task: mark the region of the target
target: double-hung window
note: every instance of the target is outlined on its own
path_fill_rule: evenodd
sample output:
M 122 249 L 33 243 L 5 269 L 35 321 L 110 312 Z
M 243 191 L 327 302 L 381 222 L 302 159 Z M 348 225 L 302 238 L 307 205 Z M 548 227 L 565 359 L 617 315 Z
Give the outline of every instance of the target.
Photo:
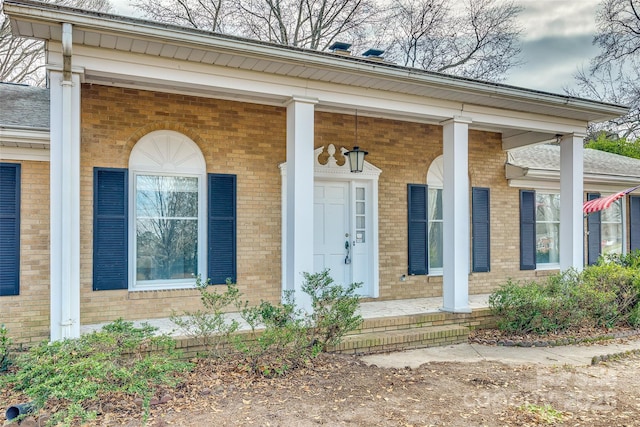
M 442 154 L 434 159 L 429 167 L 427 174 L 428 195 L 427 212 L 428 238 L 428 271 L 430 275 L 443 275 L 443 258 L 444 254 L 443 245 L 444 220 L 443 211 L 444 162 Z
M 560 196 L 556 193 L 546 193 L 536 192 L 536 263 L 538 268 L 554 268 L 559 266 L 560 241 L 559 237 L 560 231 Z
M 623 231 L 623 210 L 622 208 L 624 199 L 619 199 L 613 203 L 610 207 L 601 211 L 600 223 L 601 231 L 601 255 L 614 254 L 621 254 L 624 252 Z
M 130 237 L 130 286 L 134 289 L 152 289 L 188 287 L 193 286 L 198 275 L 207 276 L 203 268 L 206 263 L 205 191 L 206 169 L 204 158 L 198 146 L 193 141 L 181 134 L 171 131 L 156 131 L 146 135 L 138 141 L 132 150 L 129 161 L 130 187 L 130 219 L 129 223 Z
M 227 280 L 236 281 L 236 175 L 207 173 L 204 157 L 196 143 L 180 133 L 165 130 L 151 132 L 137 142 L 129 156 L 129 169 L 94 168 L 94 219 L 93 290 L 145 290 L 186 288 L 195 286 L 197 276 L 211 279 L 211 284 L 224 284 Z
M 623 198 L 614 202 L 606 209 L 597 212 L 591 213 L 587 216 L 587 256 L 586 260 L 588 264 L 595 264 L 601 255 L 620 254 L 625 253 L 626 243 L 624 236 L 624 213 L 625 199 Z M 608 196 L 598 193 L 587 193 L 587 199 L 592 200 Z
M 427 175 L 427 185 L 421 184 L 408 184 L 408 271 L 410 275 L 442 275 L 444 264 L 444 221 L 443 198 L 444 168 L 443 157 L 439 156 L 431 163 Z M 490 272 L 490 188 L 473 187 L 471 191 L 472 247 L 472 272 Z
M 549 269 L 559 268 L 560 241 L 559 237 L 560 231 L 560 196 L 556 193 L 547 193 L 530 190 L 520 190 L 520 270 Z
M 138 173 L 135 177 L 135 282 L 137 286 L 152 285 L 161 285 L 168 282 L 175 284 L 191 284 L 199 272 L 199 221 L 200 177 L 193 176 L 166 175 Z
M 429 273 L 432 275 L 442 275 L 443 267 L 443 211 L 442 198 L 443 190 L 440 188 L 429 186 L 428 191 L 428 234 L 429 242 L 428 246 L 429 250 Z

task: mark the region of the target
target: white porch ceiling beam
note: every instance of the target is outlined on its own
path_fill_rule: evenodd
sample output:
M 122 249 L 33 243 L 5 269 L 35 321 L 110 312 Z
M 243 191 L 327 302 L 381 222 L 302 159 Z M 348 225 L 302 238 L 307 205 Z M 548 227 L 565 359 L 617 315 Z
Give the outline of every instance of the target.
M 539 132 L 523 132 L 516 135 L 502 138 L 502 149 L 506 151 L 509 150 L 525 146 L 530 145 L 555 141 L 556 137 L 552 134 Z

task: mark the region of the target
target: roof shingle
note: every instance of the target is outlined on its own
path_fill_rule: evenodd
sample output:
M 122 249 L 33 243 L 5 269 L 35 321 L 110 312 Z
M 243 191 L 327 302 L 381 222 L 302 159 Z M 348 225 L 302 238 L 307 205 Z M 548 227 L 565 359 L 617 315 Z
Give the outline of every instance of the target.
M 50 108 L 49 104 L 50 94 L 47 88 L 28 86 L 24 85 L 0 82 L 0 99 L 2 104 L 0 108 L 0 127 L 12 127 L 42 129 L 49 129 L 50 125 Z
M 603 151 L 586 148 L 584 151 L 584 159 L 583 161 L 584 173 L 608 175 L 615 175 L 640 178 L 640 160 Z M 511 150 L 508 156 L 508 164 L 527 169 L 560 171 L 560 146 L 556 145 L 537 145 L 533 146 Z

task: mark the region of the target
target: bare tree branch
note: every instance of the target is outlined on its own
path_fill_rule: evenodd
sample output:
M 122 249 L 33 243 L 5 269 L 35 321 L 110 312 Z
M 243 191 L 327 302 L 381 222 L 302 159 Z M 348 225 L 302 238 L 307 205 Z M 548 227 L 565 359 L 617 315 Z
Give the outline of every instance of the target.
M 237 13 L 233 15 L 237 26 L 235 30 L 237 34 L 252 38 L 293 46 L 315 49 L 325 49 L 339 37 L 344 41 L 352 41 L 356 39 L 366 23 L 374 16 L 378 6 L 372 0 L 237 0 Z
M 596 19 L 598 30 L 593 43 L 600 48 L 600 53 L 592 59 L 588 70 L 579 70 L 575 76 L 578 86 L 577 90 L 564 90 L 570 94 L 588 97 L 608 102 L 630 106 L 630 113 L 624 117 L 602 124 L 594 126 L 594 130 L 602 130 L 615 131 L 627 138 L 640 138 L 640 0 L 602 0 Z
M 0 81 L 6 82 L 27 84 L 35 86 L 43 86 L 45 82 L 45 58 L 43 41 L 15 37 L 11 32 L 9 21 L 4 14 L 0 13 Z M 50 2 L 57 4 L 107 12 L 112 9 L 109 0 L 61 0 Z M 4 3 L 0 0 L 0 5 Z
M 140 0 L 132 3 L 133 6 L 142 12 L 145 18 L 152 20 L 171 24 L 196 28 L 214 32 L 224 32 L 223 26 L 228 13 L 224 9 L 231 4 L 224 0 L 174 0 L 166 1 L 144 0 Z
M 487 0 L 466 0 L 464 11 L 458 13 L 449 7 L 450 2 L 443 0 L 395 0 L 392 6 L 389 20 L 395 24 L 395 30 L 392 36 L 392 55 L 397 58 L 401 58 L 406 65 L 473 78 L 489 80 L 501 80 L 508 69 L 519 64 L 518 55 L 520 51 L 518 40 L 521 31 L 515 23 L 521 9 L 511 1 Z

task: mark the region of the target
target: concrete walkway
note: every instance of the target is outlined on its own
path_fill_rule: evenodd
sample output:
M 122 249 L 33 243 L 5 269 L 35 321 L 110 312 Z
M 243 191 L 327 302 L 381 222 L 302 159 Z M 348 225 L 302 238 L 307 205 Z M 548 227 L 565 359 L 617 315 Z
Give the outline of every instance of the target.
M 432 362 L 454 362 L 471 363 L 485 361 L 493 361 L 511 364 L 558 365 L 590 365 L 593 357 L 616 354 L 635 350 L 640 352 L 640 337 L 606 344 L 573 345 L 550 347 L 514 347 L 492 346 L 477 344 L 459 344 L 442 347 L 436 347 L 383 354 L 377 354 L 360 357 L 365 363 L 387 368 L 416 368 L 425 363 Z

